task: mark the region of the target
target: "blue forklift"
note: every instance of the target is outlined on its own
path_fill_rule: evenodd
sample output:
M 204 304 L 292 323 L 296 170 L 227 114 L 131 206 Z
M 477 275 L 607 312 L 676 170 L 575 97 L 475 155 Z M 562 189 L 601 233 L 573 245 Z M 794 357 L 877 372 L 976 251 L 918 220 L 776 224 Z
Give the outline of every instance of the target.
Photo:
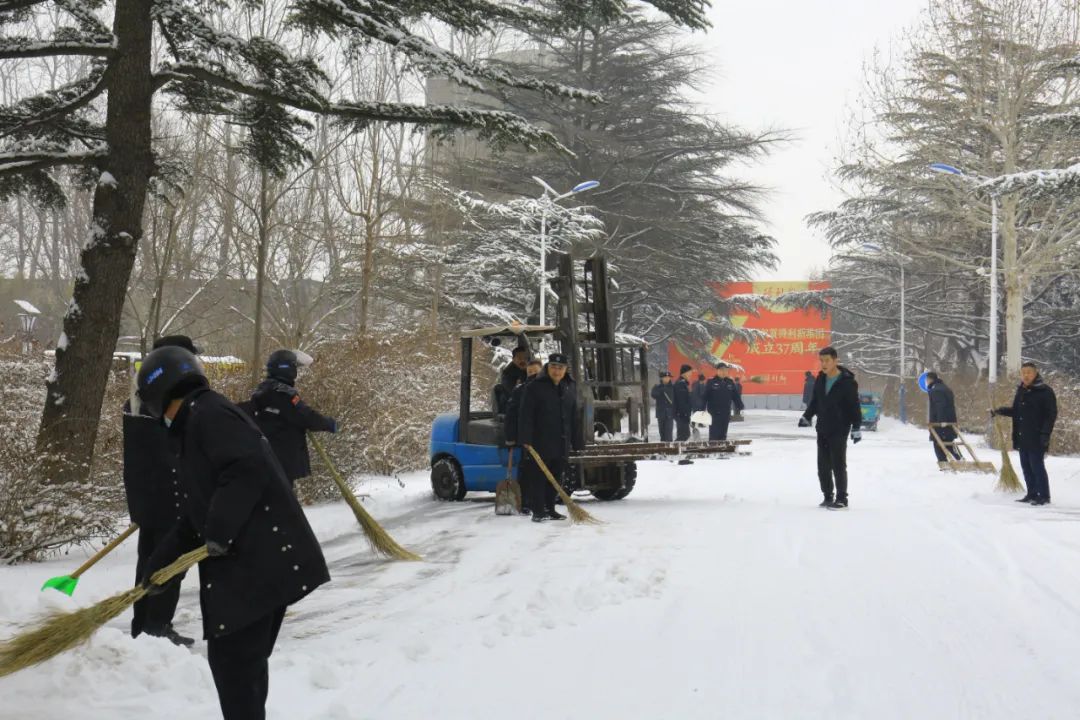
M 473 329 L 460 333 L 461 360 L 459 406 L 456 412 L 439 415 L 433 423 L 430 441 L 431 482 L 435 498 L 446 501 L 462 501 L 468 492 L 494 492 L 498 483 L 506 478 L 510 452 L 514 452 L 513 477 L 520 463 L 520 449 L 507 447 L 495 388 L 479 397 L 474 391 L 473 357 L 478 342 L 491 347 L 527 347 L 536 355 L 543 344 L 567 355 L 578 392 L 580 451 L 573 452 L 565 476 L 560 479 L 567 492 L 587 491 L 600 500 L 620 500 L 628 496 L 636 484 L 638 460 L 729 455 L 750 441 L 666 443 L 649 441 L 650 387 L 646 345 L 617 337 L 609 298 L 611 286 L 605 257 L 598 255 L 579 260 L 564 253 L 554 253 L 559 273 L 550 281 L 558 299 L 554 326 L 512 325 Z M 488 407 L 474 410 L 474 403 Z

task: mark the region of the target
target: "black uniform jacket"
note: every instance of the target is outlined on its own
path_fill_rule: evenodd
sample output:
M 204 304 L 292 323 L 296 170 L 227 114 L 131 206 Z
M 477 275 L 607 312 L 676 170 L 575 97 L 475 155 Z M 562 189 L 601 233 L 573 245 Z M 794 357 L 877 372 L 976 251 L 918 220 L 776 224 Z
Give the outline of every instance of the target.
M 518 422 L 518 444 L 531 445 L 544 460 L 568 459 L 571 449 L 579 449 L 576 386 L 569 374 L 557 385 L 549 378 L 546 365 L 538 377 L 525 385 Z
M 180 554 L 212 540 L 230 548 L 227 554 L 200 562 L 200 594 L 205 638 L 234 633 L 281 607 L 296 602 L 329 579 L 329 573 L 318 542 L 273 451 L 250 417 L 227 399 L 206 387 L 188 394 L 169 431 L 170 444 L 177 455 L 181 484 L 187 496 L 187 513 L 175 526 L 150 561 L 150 572 L 171 563 Z
M 310 458 L 306 435 L 308 431 L 335 432 L 336 424 L 333 419 L 322 415 L 302 401 L 296 388 L 278 380 L 269 377 L 259 385 L 249 402 L 243 408 L 251 413 L 256 423 L 269 442 L 282 465 L 289 480 L 293 481 L 311 475 Z

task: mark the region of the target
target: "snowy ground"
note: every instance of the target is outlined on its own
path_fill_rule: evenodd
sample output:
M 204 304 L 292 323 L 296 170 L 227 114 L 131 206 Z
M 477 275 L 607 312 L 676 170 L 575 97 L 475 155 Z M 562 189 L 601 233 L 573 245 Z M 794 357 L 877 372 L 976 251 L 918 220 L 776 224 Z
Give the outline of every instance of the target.
M 690 467 L 645 462 L 636 491 L 624 502 L 587 505 L 606 525 L 597 529 L 495 516 L 489 496 L 446 505 L 429 500 L 426 475 L 408 476 L 404 491 L 387 479 L 365 485 L 370 507 L 399 541 L 426 556 L 421 565 L 373 561 L 343 504 L 314 508 L 309 515 L 323 543 L 334 581 L 289 611 L 272 665 L 269 717 L 277 720 L 387 718 L 831 718 L 1077 718 L 1080 705 L 1080 458 L 1050 459 L 1054 506 L 1033 508 L 993 492 L 993 476 L 940 474 L 924 431 L 887 422 L 850 451 L 852 509 L 847 513 L 819 510 L 812 433 L 795 429 L 796 413 L 755 411 L 732 434 L 755 438 L 752 457 L 702 461 Z M 0 682 L 0 718 L 111 720 L 217 717 L 216 699 L 201 639 L 192 653 L 158 640 L 128 638 L 124 616 L 76 651 Z M 46 564 L 0 569 L 0 638 L 42 607 L 73 603 L 57 593 L 37 592 L 44 578 L 73 570 L 78 557 Z M 134 561 L 133 541 L 84 577 L 73 602 L 90 603 L 129 585 Z M 186 581 L 176 625 L 197 634 L 198 606 L 194 580 Z

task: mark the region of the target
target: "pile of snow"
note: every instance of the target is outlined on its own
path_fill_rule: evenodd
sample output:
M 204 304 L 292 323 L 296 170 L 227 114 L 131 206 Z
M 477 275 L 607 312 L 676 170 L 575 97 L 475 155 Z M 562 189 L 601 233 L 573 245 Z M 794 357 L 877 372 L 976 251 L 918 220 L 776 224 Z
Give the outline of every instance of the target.
M 494 515 L 490 496 L 469 496 L 462 504 L 431 501 L 425 474 L 362 481 L 369 508 L 402 544 L 424 555 L 423 563 L 384 563 L 373 558 L 346 507 L 340 503 L 308 509 L 335 580 L 289 610 L 271 666 L 270 719 L 447 718 L 1069 718 L 1080 704 L 1075 638 L 1080 634 L 1080 574 L 1068 571 L 1080 562 L 1080 458 L 1052 458 L 1049 465 L 1055 505 L 1035 509 L 993 491 L 995 476 L 940 474 L 924 430 L 888 421 L 850 450 L 852 510 L 842 513 L 819 510 L 812 431 L 796 429 L 797 413 L 750 411 L 732 434 L 754 438 L 753 456 L 700 461 L 686 468 L 662 462 L 642 463 L 637 490 L 624 502 L 587 504 L 605 526 L 580 527 Z M 128 638 L 124 616 L 75 652 L 0 681 L 0 718 L 67 718 L 75 708 L 83 720 L 218 717 L 203 641 L 190 652 L 157 640 Z M 71 571 L 80 557 L 39 565 L 0 569 L 0 638 L 41 607 L 70 604 L 66 597 L 37 592 L 44 578 Z M 74 602 L 89 603 L 128 586 L 133 579 L 134 543 L 109 557 L 82 580 Z M 194 577 L 186 579 L 176 625 L 197 634 L 198 604 Z

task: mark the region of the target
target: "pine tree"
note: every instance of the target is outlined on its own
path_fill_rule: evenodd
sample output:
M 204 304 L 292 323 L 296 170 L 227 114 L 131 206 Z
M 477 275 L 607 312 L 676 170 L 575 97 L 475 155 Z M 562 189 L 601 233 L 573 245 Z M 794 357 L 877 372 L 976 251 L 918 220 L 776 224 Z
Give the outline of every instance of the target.
M 59 170 L 70 169 L 94 191 L 93 221 L 81 252 L 81 272 L 76 278 L 42 418 L 37 447 L 48 459 L 46 476 L 49 481 L 78 480 L 88 473 L 109 365 L 142 225 L 147 190 L 151 182 L 167 182 L 172 165 L 156 153 L 150 124 L 156 114 L 172 110 L 195 115 L 219 115 L 246 128 L 242 154 L 275 176 L 309 158 L 304 139 L 313 114 L 327 116 L 356 129 L 373 122 L 410 123 L 440 133 L 456 127 L 472 128 L 493 144 L 561 147 L 554 135 L 510 113 L 472 108 L 373 102 L 332 95 L 319 57 L 294 54 L 288 45 L 257 34 L 241 35 L 237 16 L 264 3 L 259 0 L 0 0 L 0 61 L 15 62 L 62 56 L 86 59 L 82 76 L 0 109 L 0 199 L 22 192 L 47 205 L 64 202 Z M 468 62 L 410 30 L 416 22 L 431 20 L 468 33 L 483 33 L 508 23 L 529 28 L 557 28 L 584 10 L 598 17 L 616 17 L 626 12 L 625 1 L 561 2 L 549 8 L 490 0 L 434 0 L 391 2 L 364 0 L 294 0 L 288 23 L 294 37 L 316 34 L 343 42 L 380 43 L 395 48 L 420 73 L 444 76 L 481 92 L 503 87 L 569 98 L 587 104 L 599 99 L 595 94 L 555 82 Z M 704 27 L 705 0 L 655 0 L 654 6 L 682 24 Z M 43 42 L 23 35 L 27 20 L 55 10 L 64 19 Z

